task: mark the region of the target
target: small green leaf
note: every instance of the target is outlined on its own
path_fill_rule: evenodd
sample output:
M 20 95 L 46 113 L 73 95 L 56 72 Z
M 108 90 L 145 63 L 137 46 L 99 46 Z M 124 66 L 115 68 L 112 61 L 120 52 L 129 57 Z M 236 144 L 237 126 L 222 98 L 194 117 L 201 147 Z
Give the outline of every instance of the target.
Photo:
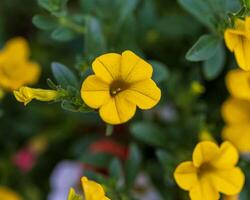
M 203 64 L 203 72 L 207 80 L 211 80 L 217 77 L 221 72 L 222 71 L 225 64 L 225 50 L 223 44 L 221 44 L 217 49 L 214 55 L 210 59 L 206 60 Z
M 202 61 L 207 60 L 213 56 L 217 50 L 218 46 L 219 47 L 221 40 L 218 36 L 210 35 L 202 35 L 198 40 L 193 46 L 187 53 L 186 55 L 186 59 L 190 61 Z
M 60 28 L 57 28 L 52 32 L 51 37 L 56 40 L 61 41 L 69 41 L 73 39 L 74 39 L 75 35 L 76 36 L 74 32 L 71 30 L 67 28 L 62 27 L 58 27 Z
M 157 61 L 151 60 L 153 61 L 149 61 L 152 65 L 154 70 L 153 73 L 153 80 L 154 80 L 158 83 L 160 83 L 166 80 L 167 80 L 168 76 L 169 76 L 169 72 L 167 66 L 164 64 L 158 61 Z
M 167 134 L 159 129 L 155 124 L 146 122 L 139 122 L 131 125 L 130 129 L 133 136 L 138 139 L 146 143 L 147 144 L 155 146 L 165 147 L 167 144 L 168 139 L 167 138 Z
M 52 64 L 52 72 L 55 78 L 58 83 L 59 84 L 65 89 L 69 88 L 68 87 L 68 86 L 72 86 L 77 88 L 79 87 L 77 78 L 76 77 L 71 70 L 70 70 L 65 66 L 62 64 L 55 62 L 53 63 Z
M 125 179 L 126 186 L 129 190 L 132 186 L 133 187 L 136 177 L 140 169 L 140 167 L 142 159 L 141 154 L 137 145 L 135 144 L 131 144 L 129 150 L 129 156 L 127 162 L 126 160 L 125 173 L 126 174 Z
M 35 26 L 40 29 L 45 30 L 50 30 L 54 29 L 57 25 L 57 24 L 53 18 L 47 16 L 37 15 L 33 17 L 32 21 Z
M 117 158 L 114 158 L 111 162 L 109 168 L 109 172 L 110 176 L 116 180 L 119 180 L 117 179 L 121 178 L 122 174 L 122 166 L 120 162 Z

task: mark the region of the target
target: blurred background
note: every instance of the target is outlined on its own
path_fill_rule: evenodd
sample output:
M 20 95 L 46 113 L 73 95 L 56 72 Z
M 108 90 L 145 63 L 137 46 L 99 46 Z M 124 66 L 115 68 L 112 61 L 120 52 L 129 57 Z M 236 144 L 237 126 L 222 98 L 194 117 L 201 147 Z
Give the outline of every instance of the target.
M 7 41 L 18 36 L 25 38 L 29 43 L 31 55 L 30 59 L 38 63 L 41 67 L 42 72 L 38 82 L 33 87 L 48 88 L 47 79 L 56 81 L 51 71 L 51 62 L 59 62 L 68 67 L 79 78 L 79 86 L 84 79 L 91 71 L 91 63 L 93 58 L 106 52 L 121 52 L 128 49 L 133 51 L 149 61 L 154 67 L 154 79 L 162 90 L 162 99 L 158 106 L 151 110 L 143 112 L 137 111 L 136 116 L 126 124 L 115 126 L 111 136 L 105 137 L 106 126 L 95 112 L 80 112 L 70 104 L 32 102 L 25 107 L 15 99 L 12 92 L 4 91 L 4 95 L 0 101 L 0 186 L 0 200 L 2 190 L 9 188 L 17 193 L 25 200 L 65 200 L 70 186 L 79 187 L 81 175 L 85 175 L 102 183 L 112 199 L 175 200 L 188 199 L 187 194 L 177 187 L 172 177 L 173 171 L 179 162 L 191 158 L 191 154 L 195 145 L 201 138 L 204 132 L 219 142 L 221 141 L 221 131 L 224 125 L 220 112 L 222 103 L 228 95 L 224 80 L 227 72 L 236 66 L 233 56 L 226 51 L 222 40 L 221 45 L 222 53 L 215 63 L 210 62 L 214 67 L 208 68 L 203 62 L 190 62 L 185 59 L 185 54 L 202 34 L 213 32 L 210 27 L 189 13 L 182 1 L 162 0 L 24 0 L 0 0 L 0 49 L 2 49 Z M 217 12 L 217 7 L 211 9 L 216 15 L 216 22 L 225 17 L 225 13 L 239 10 L 240 6 L 237 0 L 223 1 L 224 12 Z M 250 166 L 247 161 L 242 161 L 241 165 L 246 169 Z M 248 199 L 247 190 L 241 199 Z

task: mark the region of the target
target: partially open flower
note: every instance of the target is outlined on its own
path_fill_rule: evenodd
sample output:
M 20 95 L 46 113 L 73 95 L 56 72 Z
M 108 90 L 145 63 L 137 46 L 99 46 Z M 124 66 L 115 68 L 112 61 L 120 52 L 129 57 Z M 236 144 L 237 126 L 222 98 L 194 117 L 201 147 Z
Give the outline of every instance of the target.
M 105 54 L 99 57 L 93 62 L 92 67 L 95 75 L 91 75 L 82 83 L 81 95 L 86 104 L 92 108 L 99 109 L 99 114 L 104 121 L 110 124 L 120 124 L 126 122 L 133 117 L 136 111 L 136 106 L 142 109 L 149 109 L 155 106 L 159 101 L 162 93 L 153 80 L 151 79 L 153 71 L 152 66 L 130 51 L 124 51 L 122 55 L 114 53 Z
M 234 195 L 238 194 L 242 190 L 244 183 L 245 178 L 243 173 L 240 168 L 236 167 L 238 160 L 238 153 L 235 147 L 229 142 L 224 142 L 219 148 L 215 143 L 206 141 L 207 142 L 200 142 L 196 147 L 193 153 L 193 161 L 189 161 L 181 163 L 176 169 L 174 173 L 174 176 L 177 183 L 182 189 L 189 191 L 190 198 L 193 200 L 219 200 L 220 197 L 219 192 L 228 195 Z
M 224 34 L 225 41 L 228 48 L 231 52 L 234 52 L 237 62 L 240 68 L 247 71 L 250 70 L 250 59 L 249 55 L 250 51 L 250 28 L 249 30 L 250 24 L 250 17 L 246 17 L 246 19 L 244 20 L 238 19 L 235 21 L 235 25 L 234 28 L 227 28 Z
M 19 90 L 15 91 L 14 90 L 14 95 L 18 102 L 23 102 L 25 106 L 26 105 L 31 101 L 34 99 L 41 101 L 51 101 L 56 100 L 59 96 L 59 95 L 58 91 L 54 90 L 53 90 L 35 89 L 27 87 L 21 87 Z
M 109 198 L 105 196 L 105 193 L 103 187 L 99 184 L 94 181 L 88 180 L 87 177 L 82 177 L 81 182 L 82 182 L 82 186 L 84 191 L 84 200 L 110 200 Z M 68 200 L 80 200 L 81 198 L 80 196 L 76 194 L 73 188 L 71 188 L 69 193 Z
M 0 52 L 0 88 L 3 88 L 5 90 L 12 91 L 20 88 L 21 86 L 26 85 L 33 84 L 37 82 L 40 75 L 40 66 L 36 63 L 29 60 L 29 47 L 27 41 L 23 38 L 20 37 L 9 40 L 6 44 L 5 46 Z

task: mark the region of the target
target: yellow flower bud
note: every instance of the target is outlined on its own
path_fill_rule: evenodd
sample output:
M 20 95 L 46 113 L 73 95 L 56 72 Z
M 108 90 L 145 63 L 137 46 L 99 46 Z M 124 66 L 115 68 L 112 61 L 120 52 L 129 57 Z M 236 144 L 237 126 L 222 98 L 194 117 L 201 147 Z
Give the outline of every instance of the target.
M 25 106 L 26 105 L 31 101 L 34 99 L 41 101 L 52 101 L 58 98 L 59 95 L 58 92 L 59 91 L 53 90 L 35 89 L 27 87 L 22 87 L 18 90 L 14 91 L 14 95 L 18 102 L 23 102 Z
M 205 92 L 205 89 L 203 85 L 197 81 L 193 81 L 191 85 L 191 89 L 192 93 L 199 95 Z

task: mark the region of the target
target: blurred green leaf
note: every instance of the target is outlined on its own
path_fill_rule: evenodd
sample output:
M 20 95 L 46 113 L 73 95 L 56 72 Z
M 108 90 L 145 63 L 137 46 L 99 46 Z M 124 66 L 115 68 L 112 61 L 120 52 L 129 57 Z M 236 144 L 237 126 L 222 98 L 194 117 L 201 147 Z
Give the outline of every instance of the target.
M 63 27 L 59 27 L 57 28 L 52 32 L 51 37 L 56 40 L 61 41 L 67 41 L 71 40 L 75 37 L 75 33 L 71 30 L 67 28 Z
M 204 60 L 203 67 L 203 72 L 207 80 L 211 80 L 217 77 L 221 72 L 222 71 L 225 64 L 225 51 L 223 43 L 218 46 L 220 47 L 215 50 L 215 54 L 209 59 L 205 61 Z
M 47 16 L 37 15 L 33 17 L 32 21 L 35 26 L 40 29 L 45 30 L 50 30 L 54 29 L 57 25 L 56 21 L 52 18 Z
M 129 150 L 129 154 L 128 158 L 126 162 L 125 171 L 125 175 L 126 173 L 125 180 L 126 186 L 129 190 L 133 186 L 138 173 L 139 172 L 142 159 L 141 154 L 137 145 L 135 144 L 131 144 Z
M 111 162 L 109 168 L 109 172 L 110 176 L 116 180 L 120 179 L 122 175 L 122 166 L 120 162 L 117 158 L 114 158 Z
M 66 5 L 68 1 L 69 0 L 38 0 L 39 5 L 45 9 L 53 13 L 54 12 L 59 12 L 64 10 L 65 8 L 66 10 Z
M 68 86 L 72 86 L 77 88 L 79 87 L 77 78 L 76 77 L 71 70 L 70 70 L 65 66 L 62 64 L 55 62 L 53 62 L 51 68 L 52 68 L 52 72 L 55 78 L 58 83 L 59 84 L 65 89 L 67 89 Z
M 88 164 L 94 167 L 105 168 L 107 168 L 113 157 L 111 154 L 102 153 L 94 154 L 89 153 L 85 153 L 81 158 L 80 160 L 85 164 Z
M 118 21 L 118 23 L 123 23 L 126 18 L 131 15 L 136 8 L 137 5 L 139 1 L 137 0 L 122 0 L 123 5 L 121 5 L 121 8 L 120 17 Z
M 153 67 L 153 80 L 154 80 L 158 83 L 160 83 L 167 79 L 169 75 L 169 73 L 168 69 L 166 65 L 158 61 L 152 60 L 148 62 L 151 63 Z
M 152 123 L 146 122 L 139 122 L 135 123 L 130 126 L 131 134 L 136 138 L 146 143 L 147 144 L 155 146 L 165 147 L 167 144 L 168 139 L 167 134 L 166 132 L 160 130 L 160 128 L 156 125 Z
M 187 53 L 186 55 L 186 59 L 190 61 L 201 61 L 206 60 L 210 58 L 214 55 L 217 50 L 219 46 L 221 41 L 220 37 L 213 35 L 209 34 L 211 35 L 205 35 L 201 36 L 198 40 L 191 48 Z

